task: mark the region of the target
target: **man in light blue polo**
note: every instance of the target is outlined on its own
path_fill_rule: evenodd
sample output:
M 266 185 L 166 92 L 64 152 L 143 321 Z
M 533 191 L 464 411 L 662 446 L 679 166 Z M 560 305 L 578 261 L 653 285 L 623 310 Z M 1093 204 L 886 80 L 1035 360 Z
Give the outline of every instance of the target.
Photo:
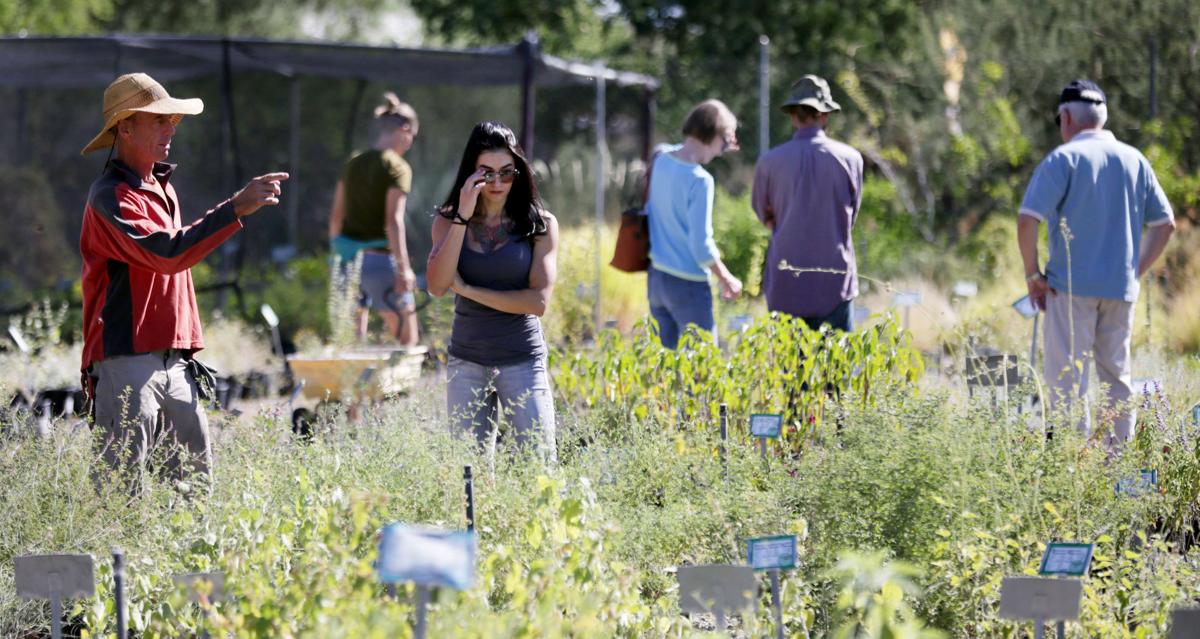
M 1090 364 L 1094 359 L 1098 380 L 1108 388 L 1107 406 L 1114 411 L 1112 430 L 1105 433 L 1105 440 L 1111 452 L 1118 452 L 1130 438 L 1135 415 L 1131 405 L 1130 338 L 1139 277 L 1146 273 L 1163 251 L 1175 226 L 1171 207 L 1147 159 L 1136 149 L 1119 141 L 1104 127 L 1107 117 L 1106 97 L 1100 87 L 1088 80 L 1074 80 L 1060 94 L 1056 118 L 1064 144 L 1056 148 L 1036 168 L 1019 211 L 1018 236 L 1030 298 L 1045 313 L 1044 371 L 1052 408 L 1068 408 L 1076 397 L 1083 398 L 1080 430 L 1090 435 L 1090 412 L 1086 397 Z M 1049 257 L 1043 273 L 1038 259 L 1038 225 L 1044 221 L 1049 227 Z

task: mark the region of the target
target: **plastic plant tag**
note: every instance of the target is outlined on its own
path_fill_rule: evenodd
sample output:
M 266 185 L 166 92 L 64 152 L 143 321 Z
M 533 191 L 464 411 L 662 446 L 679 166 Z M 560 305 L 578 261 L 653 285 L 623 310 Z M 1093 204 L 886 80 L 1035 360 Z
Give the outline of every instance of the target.
M 279 319 L 272 307 L 269 304 L 263 303 L 260 309 L 260 313 L 268 325 L 273 328 L 277 327 L 279 324 Z
M 1192 425 L 1200 427 L 1200 403 L 1192 407 Z
M 1200 608 L 1182 608 L 1173 610 L 1170 634 L 1168 635 L 1168 639 L 1200 639 Z
M 750 431 L 752 436 L 763 438 L 779 438 L 781 431 L 783 417 L 779 414 L 752 414 L 750 417 Z
M 95 593 L 93 559 L 91 555 L 63 555 L 52 555 L 19 556 L 14 558 L 14 579 L 18 596 L 29 599 L 63 599 L 79 597 L 92 597 Z
M 1028 294 L 1012 303 L 1012 308 L 1024 318 L 1029 319 L 1037 316 L 1038 310 L 1034 305 Z
M 978 286 L 976 282 L 970 281 L 958 281 L 954 283 L 953 291 L 954 295 L 960 297 L 973 297 L 977 295 L 978 291 Z
M 14 325 L 10 325 L 8 328 L 8 333 L 13 342 L 22 353 L 30 353 L 31 350 L 21 331 Z
M 187 592 L 189 601 L 199 603 L 202 598 L 210 602 L 223 601 L 227 599 L 224 589 L 224 572 L 211 572 L 209 573 L 191 573 L 176 575 L 172 578 L 175 584 Z
M 921 292 L 917 291 L 902 291 L 896 293 L 893 297 L 893 302 L 896 306 L 905 307 L 909 307 L 916 306 L 921 303 L 923 296 Z
M 753 569 L 748 566 L 720 565 L 697 565 L 693 566 L 680 566 L 677 573 L 681 610 L 685 613 L 725 613 L 749 609 L 753 609 L 758 588 Z
M 1087 575 L 1092 557 L 1093 551 L 1093 544 L 1062 542 L 1050 542 L 1047 546 L 1039 568 L 1039 575 L 1056 575 L 1081 577 Z
M 1131 497 L 1138 497 L 1153 492 L 1157 485 L 1157 470 L 1152 470 L 1142 469 L 1138 475 L 1118 479 L 1115 486 L 1115 493 L 1118 495 L 1125 495 Z
M 1061 579 L 1034 577 L 1005 577 L 1002 583 L 999 615 L 1002 619 L 1052 621 L 1078 620 L 1082 591 L 1082 582 L 1074 579 Z
M 747 563 L 756 571 L 779 569 L 790 569 L 796 567 L 798 555 L 797 538 L 791 534 L 748 539 L 747 542 Z
M 459 531 L 451 532 L 396 523 L 383 528 L 380 540 L 377 570 L 380 580 L 387 583 L 408 582 L 426 586 L 443 586 L 461 590 L 471 587 L 475 572 L 476 538 L 473 532 Z

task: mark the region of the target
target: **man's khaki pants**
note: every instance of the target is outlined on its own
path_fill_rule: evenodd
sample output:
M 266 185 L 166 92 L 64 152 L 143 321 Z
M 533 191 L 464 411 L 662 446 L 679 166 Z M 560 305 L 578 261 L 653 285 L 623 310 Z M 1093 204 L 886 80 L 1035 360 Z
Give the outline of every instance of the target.
M 96 377 L 95 424 L 101 436 L 104 460 L 113 468 L 125 468 L 140 473 L 152 454 L 162 454 L 164 476 L 181 480 L 190 472 L 210 473 L 211 453 L 207 419 L 193 380 L 181 351 L 171 350 L 136 355 L 108 358 L 95 364 L 92 371 Z
M 1050 394 L 1050 407 L 1056 410 L 1071 410 L 1079 397 L 1082 414 L 1077 425 L 1086 437 L 1091 433 L 1090 408 L 1087 396 L 1090 364 L 1095 361 L 1098 380 L 1107 387 L 1106 421 L 1112 419 L 1112 431 L 1103 439 L 1112 451 L 1119 451 L 1130 438 L 1136 412 L 1128 404 L 1131 394 L 1130 345 L 1134 306 L 1131 302 L 1094 297 L 1070 296 L 1060 291 L 1047 296 L 1045 317 L 1044 374 Z

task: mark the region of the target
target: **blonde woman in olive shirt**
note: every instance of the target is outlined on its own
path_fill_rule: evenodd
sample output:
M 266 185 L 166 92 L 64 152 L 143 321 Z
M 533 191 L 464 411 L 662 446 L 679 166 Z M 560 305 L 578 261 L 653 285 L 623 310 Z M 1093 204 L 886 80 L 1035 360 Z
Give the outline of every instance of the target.
M 408 257 L 404 222 L 407 198 L 411 189 L 412 169 L 402 156 L 411 146 L 418 130 L 417 115 L 411 106 L 400 101 L 394 93 L 384 93 L 384 102 L 375 112 L 379 130 L 374 148 L 356 155 L 346 163 L 335 194 L 329 229 L 332 248 L 343 265 L 353 261 L 359 252 L 364 253 L 360 283 L 362 298 L 357 329 L 360 338 L 366 335 L 369 309 L 374 309 L 383 319 L 389 334 L 404 346 L 415 346 L 419 339 L 414 297 L 417 282 Z

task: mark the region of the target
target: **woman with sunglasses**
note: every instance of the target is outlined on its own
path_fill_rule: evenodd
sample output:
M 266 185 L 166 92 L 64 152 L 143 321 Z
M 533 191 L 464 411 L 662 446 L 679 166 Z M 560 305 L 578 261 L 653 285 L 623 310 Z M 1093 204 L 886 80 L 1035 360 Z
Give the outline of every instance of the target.
M 436 215 L 432 229 L 433 243 L 427 270 L 429 292 L 438 297 L 451 290 L 457 295 L 449 348 L 447 407 L 456 434 L 471 433 L 484 449 L 493 449 L 500 420 L 506 422 L 518 448 L 534 446 L 543 459 L 556 459 L 554 409 L 546 363 L 547 348 L 539 318 L 546 312 L 556 279 L 557 220 L 543 206 L 532 173 L 511 129 L 498 122 L 477 123 L 470 135 L 452 189 Z
M 716 278 L 723 299 L 733 299 L 740 294 L 743 285 L 723 264 L 713 237 L 712 219 L 714 195 L 714 177 L 702 167 L 721 154 L 738 149 L 736 138 L 737 119 L 725 104 L 712 98 L 697 105 L 686 118 L 682 128 L 683 144 L 662 146 L 653 161 L 647 200 L 651 264 L 647 277 L 650 312 L 658 325 L 659 337 L 664 347 L 674 349 L 683 330 L 690 324 L 710 333 L 715 341 L 717 337 L 709 275 Z

